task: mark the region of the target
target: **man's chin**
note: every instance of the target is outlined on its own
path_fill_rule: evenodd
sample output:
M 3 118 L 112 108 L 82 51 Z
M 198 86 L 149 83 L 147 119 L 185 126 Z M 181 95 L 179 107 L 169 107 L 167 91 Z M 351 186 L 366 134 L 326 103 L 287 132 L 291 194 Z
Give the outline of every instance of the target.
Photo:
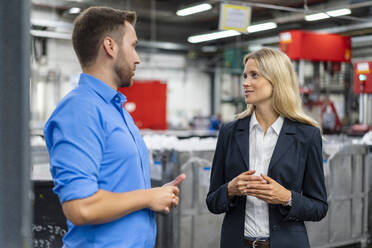
M 133 84 L 133 79 L 129 79 L 131 80 L 126 80 L 125 82 L 121 82 L 119 86 L 120 87 L 131 87 Z

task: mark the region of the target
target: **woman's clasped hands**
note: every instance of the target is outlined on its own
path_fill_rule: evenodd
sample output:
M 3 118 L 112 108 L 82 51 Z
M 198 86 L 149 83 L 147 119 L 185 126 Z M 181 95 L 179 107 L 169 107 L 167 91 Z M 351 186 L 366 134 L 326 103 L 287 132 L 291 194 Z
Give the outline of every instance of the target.
M 255 170 L 251 170 L 242 173 L 236 177 L 228 183 L 228 195 L 230 199 L 235 196 L 239 196 L 248 195 L 253 196 L 266 202 L 272 204 L 280 204 L 284 205 L 288 202 L 291 197 L 291 192 L 285 188 L 277 182 L 271 178 L 262 174 L 260 175 L 255 175 L 256 171 Z

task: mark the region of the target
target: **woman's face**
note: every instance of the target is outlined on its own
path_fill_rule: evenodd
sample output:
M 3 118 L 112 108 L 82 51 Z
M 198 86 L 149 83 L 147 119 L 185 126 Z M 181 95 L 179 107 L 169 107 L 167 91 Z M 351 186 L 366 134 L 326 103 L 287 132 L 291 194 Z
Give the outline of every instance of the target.
M 246 104 L 252 104 L 256 106 L 261 105 L 271 104 L 271 101 L 273 88 L 270 82 L 261 75 L 259 71 L 256 63 L 254 59 L 248 59 L 245 65 L 243 76 L 244 77 L 243 86 Z

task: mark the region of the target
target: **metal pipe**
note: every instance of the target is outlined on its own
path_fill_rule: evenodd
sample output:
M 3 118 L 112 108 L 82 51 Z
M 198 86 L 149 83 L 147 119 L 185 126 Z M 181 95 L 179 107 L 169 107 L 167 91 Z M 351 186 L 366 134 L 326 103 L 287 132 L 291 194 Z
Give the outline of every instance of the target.
M 151 43 L 157 42 L 156 41 L 156 0 L 151 0 L 151 24 L 150 37 Z M 156 52 L 156 47 L 152 45 L 152 52 Z
M 303 87 L 305 78 L 304 74 L 305 66 L 305 62 L 302 58 L 300 61 L 299 59 L 298 75 L 299 73 L 299 83 L 301 87 L 302 85 Z
M 367 125 L 368 107 L 368 94 L 362 93 L 361 93 L 359 97 L 359 123 L 362 124 Z
M 0 247 L 12 248 L 27 247 L 31 247 L 31 199 L 32 195 L 30 169 L 31 165 L 30 158 L 30 149 L 29 120 L 30 116 L 29 99 L 30 77 L 30 3 L 26 0 L 21 0 L 17 1 L 0 1 L 0 14 L 2 18 L 0 25 L 0 69 L 0 176 Z
M 368 206 L 369 186 L 370 182 L 369 181 L 369 174 L 370 166 L 371 166 L 368 162 L 370 156 L 372 156 L 372 154 L 368 154 L 366 150 L 366 154 L 363 155 L 364 174 L 364 183 L 363 187 L 364 199 L 363 197 L 364 201 L 363 207 L 364 205 L 363 214 L 362 233 L 367 239 L 368 233 Z
M 321 29 L 307 30 L 309 31 L 323 33 L 340 33 L 357 30 L 363 29 L 367 29 L 372 28 L 372 22 L 368 22 L 370 23 L 363 23 L 345 26 L 330 28 Z M 230 48 L 238 46 L 241 47 L 245 47 L 250 45 L 259 44 L 263 45 L 274 44 L 279 44 L 279 36 L 277 35 L 278 36 L 274 36 L 263 38 L 257 39 L 253 39 L 249 41 L 242 42 L 239 44 L 229 44 L 224 46 L 224 48 Z M 366 41 L 361 38 L 362 37 L 354 37 L 353 36 L 352 41 L 353 46 L 361 43 Z M 366 38 L 364 39 L 368 39 L 370 38 Z
M 366 115 L 366 119 L 367 125 L 372 125 L 372 94 L 368 94 L 367 98 Z
M 215 4 L 216 3 L 225 3 L 239 5 L 253 7 L 264 8 L 278 10 L 293 12 L 297 12 L 302 13 L 304 12 L 304 9 L 300 9 L 296 8 L 282 6 L 270 4 L 258 3 L 252 2 L 234 1 L 233 1 L 214 0 L 208 2 Z
M 217 113 L 221 113 L 221 79 L 222 71 L 220 67 L 216 67 L 214 73 L 214 92 L 213 96 L 214 106 L 214 112 Z

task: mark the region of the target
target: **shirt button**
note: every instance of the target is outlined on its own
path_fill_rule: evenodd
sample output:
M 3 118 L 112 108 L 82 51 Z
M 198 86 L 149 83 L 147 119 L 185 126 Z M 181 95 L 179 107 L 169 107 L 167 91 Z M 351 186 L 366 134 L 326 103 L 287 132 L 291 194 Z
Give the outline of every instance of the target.
M 118 103 L 119 99 L 118 97 L 117 97 L 115 97 L 115 101 L 117 101 Z

